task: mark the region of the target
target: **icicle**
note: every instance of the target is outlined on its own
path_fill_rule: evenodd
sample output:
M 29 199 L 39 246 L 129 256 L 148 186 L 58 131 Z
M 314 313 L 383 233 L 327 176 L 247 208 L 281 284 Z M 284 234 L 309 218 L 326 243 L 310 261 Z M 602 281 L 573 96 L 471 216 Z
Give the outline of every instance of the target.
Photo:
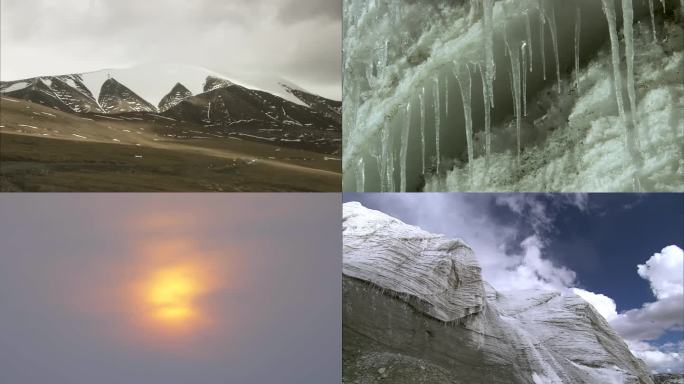
M 439 76 L 438 74 L 433 77 L 434 84 L 433 89 L 433 99 L 435 119 L 435 134 L 436 156 L 436 163 L 437 171 L 439 170 L 440 160 L 440 128 L 441 124 L 440 108 L 439 85 Z
M 472 180 L 473 152 L 472 112 L 471 103 L 471 91 L 472 83 L 470 70 L 467 64 L 465 64 L 465 74 L 460 74 L 456 72 L 457 65 L 453 68 L 454 74 L 459 84 L 462 99 L 465 123 L 466 138 L 468 158 L 468 167 L 470 176 Z
M 493 82 L 495 79 L 495 67 L 493 47 L 493 36 L 494 32 L 493 21 L 493 0 L 484 0 L 483 34 L 484 42 L 484 68 L 486 83 L 485 82 L 486 97 L 488 98 L 492 108 L 494 107 Z
M 469 18 L 474 21 L 477 16 L 479 13 L 479 4 L 481 0 L 470 0 L 470 5 Z
M 561 94 L 561 80 L 560 76 L 559 53 L 558 46 L 557 27 L 555 15 L 555 7 L 551 6 L 550 13 L 550 17 L 545 17 L 547 18 L 552 37 L 552 44 L 554 52 L 555 61 L 557 78 L 558 93 Z
M 445 101 L 444 109 L 445 107 L 445 117 L 448 117 L 449 105 L 449 96 L 448 98 L 449 92 L 448 94 L 449 88 L 449 84 L 448 77 L 445 73 L 444 87 Z
M 662 5 L 663 10 L 663 14 L 666 14 L 666 5 L 665 0 L 660 0 L 660 1 Z
M 622 0 L 623 14 L 623 32 L 625 44 L 625 56 L 627 67 L 627 88 L 630 105 L 631 118 L 636 130 L 636 98 L 634 72 L 634 54 L 633 27 L 633 15 L 632 0 Z
M 406 106 L 405 113 L 405 126 L 402 132 L 401 141 L 400 163 L 401 167 L 401 171 L 400 192 L 406 192 L 407 176 L 407 161 L 408 143 L 410 128 L 410 120 L 411 116 L 410 111 L 410 102 L 408 102 Z
M 520 52 L 516 47 L 508 49 L 511 65 L 512 92 L 514 99 L 514 107 L 516 118 L 516 127 L 517 149 L 517 163 L 520 164 L 521 144 L 521 109 L 520 70 L 521 70 L 520 63 Z
M 381 165 L 380 163 L 381 171 L 381 192 L 385 192 L 389 191 L 389 186 L 388 167 L 390 146 L 389 139 L 390 134 L 389 129 L 389 124 L 386 120 L 382 129 L 381 154 Z
M 376 161 L 376 165 L 375 169 L 378 171 L 379 192 L 383 192 L 383 185 L 384 175 L 382 165 L 382 143 L 379 139 L 377 142 L 376 140 L 377 146 L 372 151 L 371 155 Z
M 575 69 L 575 84 L 578 95 L 580 92 L 580 84 L 579 75 L 580 77 L 579 69 L 580 71 L 579 64 L 579 52 L 580 42 L 581 20 L 581 9 L 578 7 L 576 10 L 575 26 L 575 30 L 574 43 L 575 43 L 574 50 L 575 55 L 574 59 Z
M 364 192 L 365 190 L 365 173 L 364 160 L 363 156 L 358 159 L 357 163 L 356 178 L 356 191 L 359 192 Z
M 540 47 L 542 60 L 543 78 L 546 81 L 546 69 L 545 48 L 545 41 L 544 37 L 545 25 L 546 23 L 543 9 L 543 5 L 542 0 L 539 0 L 539 11 L 540 33 Z
M 622 90 L 622 79 L 620 71 L 620 57 L 619 42 L 617 33 L 616 16 L 614 4 L 614 0 L 602 0 L 603 10 L 608 22 L 611 45 L 611 52 L 616 100 L 620 116 L 624 123 L 625 129 L 625 143 L 628 150 L 632 156 L 633 160 L 637 160 L 639 156 L 635 144 L 635 137 L 631 120 L 627 118 L 625 111 Z
M 648 0 L 649 5 L 649 9 L 651 22 L 653 38 L 654 42 L 657 41 L 656 30 L 654 12 L 654 7 L 653 0 Z
M 619 42 L 617 32 L 615 8 L 614 7 L 614 0 L 602 0 L 603 10 L 608 22 L 611 45 L 612 64 L 613 68 L 614 85 L 618 110 L 621 117 L 625 116 L 622 92 L 622 81 L 620 71 L 620 56 Z
M 425 137 L 425 87 L 423 86 L 419 94 L 420 112 L 420 122 L 421 144 L 421 152 L 422 174 L 424 175 L 426 174 L 425 153 L 426 142 Z
M 483 78 L 485 119 L 485 157 L 488 162 L 491 151 L 491 110 L 494 106 L 493 84 L 495 77 L 495 68 L 493 48 L 493 35 L 494 31 L 493 22 L 493 0 L 483 0 L 484 8 L 483 26 L 484 54 L 484 62 L 480 72 Z
M 490 101 L 485 92 L 483 98 L 484 102 L 485 122 L 485 159 L 487 163 L 490 155 L 491 147 L 491 134 L 490 130 L 491 122 L 491 112 Z M 482 67 L 480 67 L 480 72 L 482 80 L 482 84 L 486 84 L 486 80 L 486 76 Z M 486 85 L 482 86 L 486 89 Z
M 525 11 L 526 21 L 526 25 L 525 25 L 527 41 L 527 46 L 528 48 L 530 61 L 529 62 L 529 71 L 532 72 L 533 70 L 533 63 L 532 65 L 533 59 L 533 53 L 532 40 L 531 27 L 530 18 L 528 10 Z
M 385 128 L 387 132 L 387 138 L 386 165 L 385 169 L 387 181 L 386 182 L 387 191 L 392 192 L 396 191 L 394 178 L 395 170 L 394 159 L 395 161 L 394 150 L 394 136 L 390 130 L 391 128 L 389 121 L 385 121 Z
M 522 91 L 523 111 L 523 115 L 527 117 L 527 105 L 526 100 L 527 88 L 526 84 L 527 80 L 527 63 L 526 65 L 527 57 L 527 52 L 526 50 L 527 42 L 523 42 L 521 45 L 521 49 L 522 65 L 521 69 L 522 75 Z

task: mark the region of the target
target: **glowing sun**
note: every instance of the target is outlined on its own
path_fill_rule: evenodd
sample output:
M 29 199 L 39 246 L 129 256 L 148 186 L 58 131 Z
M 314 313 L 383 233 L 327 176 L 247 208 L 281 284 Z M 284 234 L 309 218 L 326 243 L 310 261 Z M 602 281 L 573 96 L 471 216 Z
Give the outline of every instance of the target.
M 197 299 L 205 290 L 202 277 L 199 270 L 192 266 L 183 265 L 179 266 L 168 267 L 158 270 L 151 275 L 146 294 L 147 301 L 151 308 L 154 318 L 168 324 L 187 324 L 198 316 Z

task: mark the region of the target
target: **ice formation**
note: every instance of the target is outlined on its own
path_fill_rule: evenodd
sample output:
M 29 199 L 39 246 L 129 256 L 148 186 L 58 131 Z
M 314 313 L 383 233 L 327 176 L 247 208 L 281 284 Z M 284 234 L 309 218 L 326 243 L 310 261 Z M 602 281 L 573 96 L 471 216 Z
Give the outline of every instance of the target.
M 581 0 L 472 0 L 468 2 L 437 1 L 427 5 L 412 1 L 344 0 L 343 73 L 344 126 L 343 147 L 344 191 L 358 190 L 358 177 L 365 177 L 364 191 L 439 191 L 444 190 L 553 191 L 683 191 L 684 93 L 684 52 L 681 1 Z M 363 157 L 365 175 L 361 175 L 356 164 Z M 416 117 L 402 111 L 409 104 Z
M 631 353 L 625 343 L 593 307 L 570 291 L 526 290 L 499 292 L 483 280 L 477 260 L 473 252 L 463 241 L 429 233 L 354 202 L 343 206 L 343 383 L 388 383 L 561 384 L 565 383 L 588 384 L 653 384 L 646 366 Z

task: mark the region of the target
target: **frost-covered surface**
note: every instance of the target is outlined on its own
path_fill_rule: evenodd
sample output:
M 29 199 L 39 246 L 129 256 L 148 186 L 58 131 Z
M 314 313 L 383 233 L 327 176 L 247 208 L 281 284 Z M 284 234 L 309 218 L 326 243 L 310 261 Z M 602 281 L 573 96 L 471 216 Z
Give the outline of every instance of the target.
M 412 1 L 344 1 L 344 173 L 344 190 L 420 190 L 621 191 L 644 190 L 684 191 L 684 165 L 681 151 L 684 140 L 683 39 L 680 1 L 498 0 L 459 2 L 434 1 L 427 5 Z
M 433 235 L 376 211 L 370 211 L 357 203 L 345 204 L 343 220 L 344 238 L 344 251 L 343 274 L 370 282 L 380 287 L 390 290 L 432 316 L 444 321 L 455 321 L 472 313 L 481 311 L 483 305 L 484 289 L 482 284 L 480 267 L 474 257 L 472 250 L 459 240 L 448 239 L 440 235 Z
M 343 267 L 343 382 L 377 383 L 391 377 L 393 383 L 575 383 L 653 383 L 644 364 L 633 356 L 624 342 L 589 304 L 569 291 L 564 293 L 540 290 L 498 292 L 480 278 L 478 267 L 471 250 L 459 240 L 449 240 L 403 223 L 380 212 L 367 209 L 356 203 L 346 203 L 343 209 L 344 246 Z

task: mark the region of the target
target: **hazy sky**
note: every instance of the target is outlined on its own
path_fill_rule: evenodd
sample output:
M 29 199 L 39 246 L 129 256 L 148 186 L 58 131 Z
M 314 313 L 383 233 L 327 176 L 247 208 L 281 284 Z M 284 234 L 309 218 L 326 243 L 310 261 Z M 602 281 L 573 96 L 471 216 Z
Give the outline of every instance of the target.
M 283 77 L 313 92 L 339 100 L 341 93 L 341 2 L 337 0 L 167 0 L 144 1 L 132 0 L 1 0 L 1 42 L 0 80 L 11 80 L 37 76 L 92 71 L 107 68 L 125 67 L 148 62 L 180 63 L 201 66 L 220 73 L 262 72 Z
M 382 211 L 407 223 L 419 226 L 428 231 L 462 239 L 473 248 L 486 280 L 499 290 L 542 288 L 563 290 L 574 289 L 592 304 L 626 340 L 634 353 L 648 363 L 652 369 L 684 371 L 684 229 L 684 199 L 681 194 L 490 194 L 419 193 L 415 194 L 344 194 L 344 201 L 359 201 L 367 207 Z
M 332 194 L 22 194 L 0 196 L 0 383 L 142 383 L 146 384 L 229 383 L 335 383 L 341 375 L 341 332 L 340 263 L 341 233 L 339 196 Z M 181 296 L 185 288 L 197 293 L 190 304 L 194 315 L 173 323 L 156 301 L 152 301 L 157 283 L 174 270 L 184 270 L 193 285 L 189 288 L 180 283 L 166 287 Z

